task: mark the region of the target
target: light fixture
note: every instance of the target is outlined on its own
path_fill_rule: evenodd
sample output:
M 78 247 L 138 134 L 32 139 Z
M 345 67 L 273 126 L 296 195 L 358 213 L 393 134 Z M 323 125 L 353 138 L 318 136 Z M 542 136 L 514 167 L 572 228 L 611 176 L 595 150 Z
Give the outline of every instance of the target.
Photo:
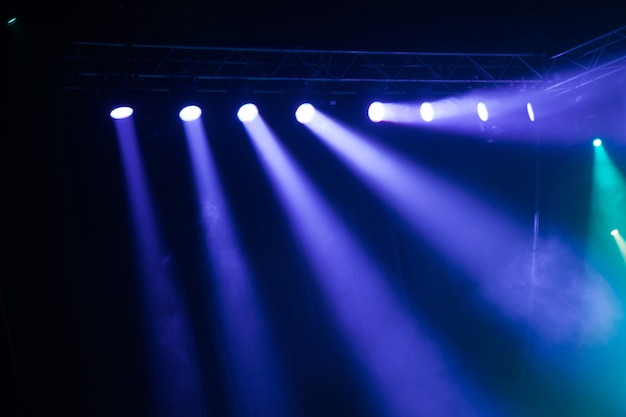
M 180 110 L 179 115 L 180 119 L 184 121 L 188 122 L 196 120 L 201 116 L 202 112 L 200 108 L 198 106 L 194 105 L 188 105 L 190 106 L 186 106 Z
M 110 117 L 117 120 L 124 119 L 130 117 L 133 113 L 133 108 L 126 106 L 120 106 L 122 107 L 117 107 L 111 110 L 110 113 Z

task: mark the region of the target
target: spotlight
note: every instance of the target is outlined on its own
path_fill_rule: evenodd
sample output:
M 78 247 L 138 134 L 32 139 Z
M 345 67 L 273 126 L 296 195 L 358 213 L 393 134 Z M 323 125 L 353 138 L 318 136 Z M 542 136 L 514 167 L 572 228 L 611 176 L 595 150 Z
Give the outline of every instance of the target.
M 315 114 L 315 109 L 312 104 L 308 103 L 304 103 L 299 106 L 296 111 L 295 114 L 297 121 L 303 124 L 308 124 L 312 119 Z
M 117 120 L 122 119 L 128 118 L 129 117 L 133 114 L 133 110 L 131 107 L 123 106 L 121 107 L 117 107 L 110 111 L 110 117 Z
M 484 122 L 488 121 L 489 115 L 488 110 L 486 104 L 483 102 L 479 102 L 477 105 L 477 113 L 480 119 Z
M 378 101 L 374 101 L 376 102 L 371 103 L 368 109 L 368 115 L 371 121 L 378 123 L 379 122 L 383 120 L 384 115 L 385 111 L 385 107 L 384 104 Z
M 534 122 L 535 120 L 535 115 L 533 107 L 531 103 L 529 101 L 526 106 L 527 110 L 528 116 L 531 122 Z
M 611 235 L 615 237 L 619 235 L 619 230 L 617 229 L 613 229 L 610 233 Z
M 602 140 L 599 138 L 597 138 L 593 140 L 593 143 L 592 141 L 594 147 L 598 147 L 602 146 Z
M 200 108 L 198 106 L 194 105 L 190 105 L 181 109 L 179 113 L 179 118 L 184 121 L 188 122 L 193 121 L 197 119 L 201 116 L 202 112 Z
M 240 121 L 245 123 L 253 121 L 258 115 L 258 109 L 256 105 L 252 103 L 248 103 L 241 106 L 238 111 L 237 116 Z
M 422 119 L 426 122 L 431 122 L 434 118 L 434 109 L 431 103 L 429 102 L 425 102 L 421 104 L 420 109 L 420 115 Z

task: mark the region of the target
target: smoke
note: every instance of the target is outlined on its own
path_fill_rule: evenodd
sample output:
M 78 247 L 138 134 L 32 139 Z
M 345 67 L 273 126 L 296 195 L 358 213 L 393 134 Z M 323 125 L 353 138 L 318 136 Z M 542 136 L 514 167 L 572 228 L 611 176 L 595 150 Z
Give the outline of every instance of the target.
M 544 343 L 591 345 L 606 343 L 617 331 L 617 326 L 622 319 L 623 311 L 622 303 L 607 280 L 591 267 L 583 256 L 579 256 L 559 239 L 554 236 L 539 240 L 533 268 L 533 258 L 532 253 L 523 254 L 507 266 L 500 279 L 494 282 L 489 288 L 489 293 L 497 293 L 507 307 L 507 311 L 526 321 L 528 325 Z

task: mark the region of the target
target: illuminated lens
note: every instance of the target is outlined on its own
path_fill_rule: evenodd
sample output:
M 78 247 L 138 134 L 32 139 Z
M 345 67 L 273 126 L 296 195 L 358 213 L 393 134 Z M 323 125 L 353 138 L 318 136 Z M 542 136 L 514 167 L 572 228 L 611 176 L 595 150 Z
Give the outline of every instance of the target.
M 432 104 L 428 102 L 425 102 L 421 104 L 420 109 L 420 115 L 422 119 L 426 122 L 431 122 L 434 118 L 434 110 Z
M 480 119 L 484 122 L 488 121 L 489 115 L 486 104 L 483 102 L 479 102 L 477 105 L 477 113 Z
M 602 140 L 598 138 L 597 138 L 593 140 L 593 143 L 592 141 L 594 147 L 600 147 L 602 144 Z
M 618 229 L 615 229 L 611 231 L 610 234 L 615 237 L 615 235 L 616 237 L 619 233 Z
M 184 107 L 179 113 L 179 116 L 181 120 L 188 122 L 193 121 L 197 119 L 201 116 L 202 112 L 200 108 L 198 106 L 194 105 Z
M 535 120 L 535 116 L 533 107 L 531 103 L 529 102 L 528 102 L 526 107 L 527 109 L 528 116 L 530 120 L 530 121 L 534 122 Z
M 258 115 L 258 109 L 254 103 L 248 103 L 241 106 L 237 113 L 237 116 L 240 121 L 245 123 L 253 121 Z
M 124 119 L 130 117 L 133 113 L 133 109 L 130 107 L 122 106 L 124 107 L 118 107 L 113 109 L 110 113 L 110 117 L 117 120 L 122 119 Z
M 306 124 L 310 122 L 315 114 L 315 108 L 309 103 L 304 103 L 299 106 L 296 111 L 295 114 L 297 121 L 303 124 Z
M 384 115 L 385 111 L 384 104 L 380 102 L 376 101 L 369 106 L 368 111 L 368 115 L 371 121 L 375 122 L 379 122 L 383 120 Z

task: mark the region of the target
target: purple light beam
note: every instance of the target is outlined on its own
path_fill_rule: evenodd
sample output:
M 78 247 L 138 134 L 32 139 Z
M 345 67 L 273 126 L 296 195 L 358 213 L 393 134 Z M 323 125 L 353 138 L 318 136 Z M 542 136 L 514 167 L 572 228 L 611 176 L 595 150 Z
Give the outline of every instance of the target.
M 570 250 L 561 242 L 545 242 L 536 270 L 531 263 L 532 237 L 509 219 L 463 190 L 410 163 L 390 150 L 366 140 L 333 120 L 318 110 L 307 127 L 365 182 L 418 233 L 427 238 L 433 247 L 449 256 L 467 275 L 475 280 L 479 295 L 507 317 L 522 324 L 526 323 L 545 340 L 572 342 L 582 333 L 591 341 L 600 341 L 608 337 L 621 314 L 619 303 L 608 285 L 593 271 L 582 272 L 574 266 L 576 262 Z M 601 302 L 608 308 L 598 313 L 594 306 Z M 554 276 L 555 268 L 560 268 L 561 275 Z M 530 314 L 529 301 L 535 313 Z M 566 258 L 568 262 L 558 263 Z M 564 316 L 563 311 L 571 312 Z
M 216 290 L 222 335 L 225 340 L 225 362 L 234 378 L 231 393 L 232 406 L 237 410 L 236 415 L 244 417 L 261 416 L 293 416 L 286 389 L 268 332 L 264 311 L 257 296 L 253 278 L 242 255 L 242 249 L 235 235 L 228 209 L 219 182 L 201 119 L 183 123 L 195 179 L 196 190 L 201 210 L 206 248 L 215 275 L 212 283 Z
M 133 119 L 127 118 L 114 121 L 127 181 L 127 189 L 135 233 L 139 262 L 142 289 L 147 314 L 146 333 L 151 350 L 147 354 L 151 375 L 150 379 L 154 403 L 155 415 L 165 417 L 175 415 L 200 416 L 207 415 L 203 398 L 197 393 L 201 392 L 196 352 L 190 335 L 187 312 L 181 303 L 163 261 L 163 253 L 138 146 Z
M 381 416 L 473 416 L 498 415 L 486 405 L 456 371 L 442 358 L 433 342 L 433 337 L 417 325 L 408 312 L 398 305 L 379 270 L 358 247 L 349 232 L 326 204 L 311 184 L 290 158 L 262 119 L 245 125 L 259 157 L 272 181 L 298 239 L 302 244 L 309 266 L 316 274 L 317 282 L 355 357 L 360 361 L 364 379 L 370 383 L 370 391 L 366 397 Z

